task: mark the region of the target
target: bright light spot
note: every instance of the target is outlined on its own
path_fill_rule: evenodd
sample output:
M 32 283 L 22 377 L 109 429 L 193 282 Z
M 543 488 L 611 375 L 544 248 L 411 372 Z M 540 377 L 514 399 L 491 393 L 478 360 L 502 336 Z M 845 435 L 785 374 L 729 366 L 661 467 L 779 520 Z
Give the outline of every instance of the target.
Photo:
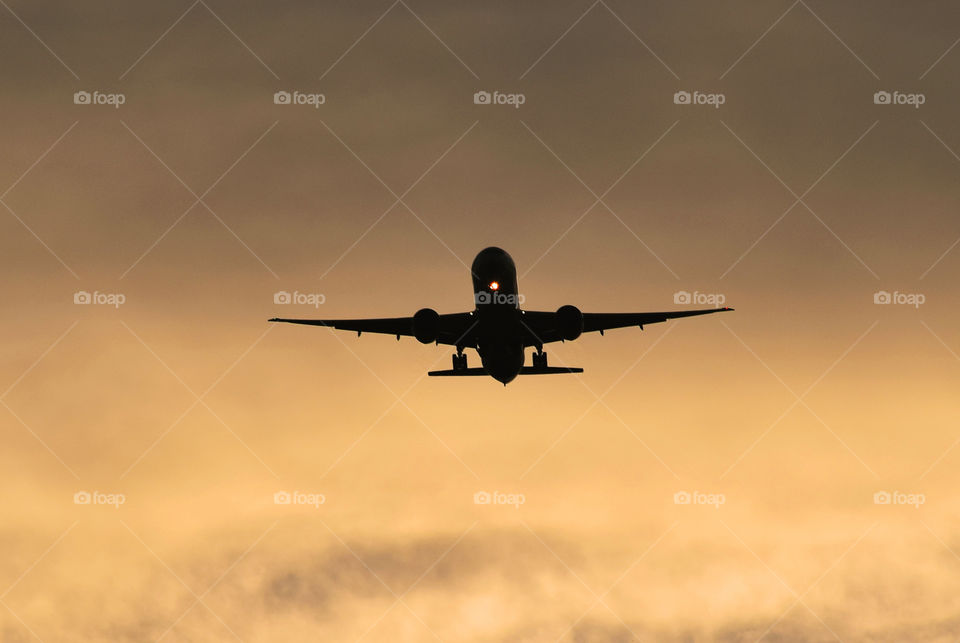
M 489 284 L 489 288 L 492 290 L 498 290 L 499 288 L 499 283 L 496 281 L 494 281 Z

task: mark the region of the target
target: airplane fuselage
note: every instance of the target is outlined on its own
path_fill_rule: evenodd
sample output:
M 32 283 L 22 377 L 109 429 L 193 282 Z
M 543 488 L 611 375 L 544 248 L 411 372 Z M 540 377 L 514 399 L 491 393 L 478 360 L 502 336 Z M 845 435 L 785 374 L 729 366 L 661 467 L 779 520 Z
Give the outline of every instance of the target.
M 505 384 L 511 381 L 519 374 L 524 362 L 524 348 L 516 266 L 508 253 L 500 248 L 489 247 L 478 253 L 471 266 L 477 321 L 477 350 L 484 368 L 495 379 Z

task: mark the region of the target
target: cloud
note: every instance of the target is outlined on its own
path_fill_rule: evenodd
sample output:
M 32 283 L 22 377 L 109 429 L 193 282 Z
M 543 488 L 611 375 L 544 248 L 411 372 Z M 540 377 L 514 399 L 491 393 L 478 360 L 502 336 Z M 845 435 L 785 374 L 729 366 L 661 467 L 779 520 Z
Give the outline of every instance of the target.
M 830 640 L 832 630 L 845 641 L 947 640 L 960 624 L 960 618 L 950 614 L 950 596 L 957 584 L 937 574 L 935 561 L 890 567 L 867 563 L 877 552 L 872 546 L 827 577 L 804 601 L 813 613 L 786 591 L 770 606 L 746 600 L 733 604 L 722 594 L 732 588 L 728 580 L 739 578 L 745 585 L 763 577 L 774 595 L 781 589 L 768 570 L 752 565 L 742 566 L 732 550 L 724 562 L 715 560 L 681 571 L 675 558 L 640 567 L 607 595 L 601 578 L 617 578 L 623 560 L 613 561 L 558 532 L 539 534 L 557 556 L 526 530 L 474 530 L 457 543 L 458 533 L 413 536 L 403 542 L 379 538 L 345 538 L 342 543 L 309 523 L 300 523 L 265 540 L 243 557 L 246 547 L 224 547 L 212 536 L 196 543 L 190 558 L 172 566 L 210 606 L 194 605 L 195 598 L 170 578 L 170 571 L 152 566 L 125 570 L 137 578 L 135 590 L 123 592 L 126 601 L 97 610 L 55 609 L 48 614 L 42 637 L 127 641 L 155 639 L 177 622 L 171 634 L 211 640 L 230 638 L 228 628 L 246 641 L 296 637 L 348 641 L 364 634 L 401 640 L 424 640 L 433 632 L 445 640 L 482 641 L 552 641 L 564 634 L 574 641 L 629 641 L 635 636 L 656 641 L 754 641 L 763 634 L 768 641 Z M 87 587 L 92 596 L 117 596 L 115 587 Z M 676 590 L 686 591 L 691 610 L 677 610 Z M 7 640 L 18 640 L 19 628 L 9 624 Z M 207 594 L 201 590 L 223 574 L 222 578 Z M 693 540 L 678 548 L 704 547 Z M 38 613 L 23 614 L 32 621 Z

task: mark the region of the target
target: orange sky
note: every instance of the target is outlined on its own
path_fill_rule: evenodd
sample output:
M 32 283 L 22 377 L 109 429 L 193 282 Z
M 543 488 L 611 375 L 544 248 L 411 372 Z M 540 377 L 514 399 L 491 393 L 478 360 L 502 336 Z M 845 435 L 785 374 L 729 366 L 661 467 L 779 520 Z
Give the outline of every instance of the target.
M 190 6 L 10 2 L 0 9 L 0 132 L 0 251 L 5 273 L 0 414 L 5 507 L 0 528 L 0 641 L 140 640 L 793 641 L 948 641 L 960 632 L 958 502 L 960 342 L 955 276 L 960 265 L 960 127 L 957 123 L 960 11 L 948 2 L 838 7 L 830 3 L 555 3 L 548 8 L 510 3 L 233 3 L 204 0 Z M 595 312 L 670 310 L 679 291 L 722 296 L 735 313 L 620 330 L 548 348 L 552 363 L 582 366 L 584 375 L 518 379 L 505 388 L 491 379 L 431 379 L 425 372 L 449 364 L 450 349 L 305 327 L 270 327 L 267 317 L 407 316 L 425 305 L 453 313 L 473 306 L 467 264 L 487 245 L 503 246 L 517 262 L 526 308 L 551 311 L 566 303 Z M 522 106 L 474 104 L 477 91 L 523 94 Z M 274 104 L 276 91 L 325 96 L 320 106 Z M 723 96 L 722 106 L 674 104 L 677 91 Z M 323 295 L 318 306 L 274 304 L 278 291 Z M 923 105 L 874 103 L 877 92 L 922 97 Z M 497 492 L 521 504 L 475 504 L 476 492 Z M 73 103 L 83 91 L 123 105 Z M 283 491 L 298 493 L 290 505 L 274 502 Z M 75 304 L 82 291 L 104 303 Z

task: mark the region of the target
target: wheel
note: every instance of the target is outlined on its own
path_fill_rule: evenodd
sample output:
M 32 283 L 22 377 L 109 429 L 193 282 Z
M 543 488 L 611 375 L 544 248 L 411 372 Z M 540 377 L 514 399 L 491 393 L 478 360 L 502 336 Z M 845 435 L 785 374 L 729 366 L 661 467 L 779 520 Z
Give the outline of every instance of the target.
M 533 364 L 534 368 L 545 368 L 547 365 L 547 355 L 545 352 L 533 353 Z

